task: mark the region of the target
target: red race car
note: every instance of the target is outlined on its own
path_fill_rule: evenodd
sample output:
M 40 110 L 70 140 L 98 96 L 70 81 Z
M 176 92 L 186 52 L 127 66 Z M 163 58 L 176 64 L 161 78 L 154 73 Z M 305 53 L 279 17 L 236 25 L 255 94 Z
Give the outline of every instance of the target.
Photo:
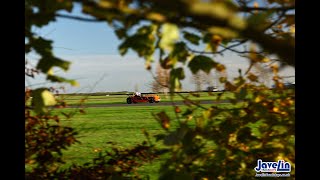
M 127 102 L 128 104 L 137 103 L 141 103 L 139 102 L 146 103 L 146 102 L 153 103 L 159 103 L 161 99 L 160 100 L 160 96 L 155 94 L 151 94 L 141 95 L 141 93 L 136 93 L 132 95 L 131 95 L 127 98 Z

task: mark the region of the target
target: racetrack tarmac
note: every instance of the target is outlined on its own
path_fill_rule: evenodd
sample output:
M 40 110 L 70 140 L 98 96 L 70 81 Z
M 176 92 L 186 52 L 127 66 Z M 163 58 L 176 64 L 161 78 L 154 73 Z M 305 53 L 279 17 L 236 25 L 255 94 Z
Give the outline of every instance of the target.
M 109 104 L 95 104 L 83 105 L 80 107 L 93 107 L 97 108 L 108 107 L 128 107 L 145 106 L 166 106 L 179 105 L 192 104 L 189 102 L 178 101 L 174 102 L 168 102 L 150 103 L 144 103 L 128 104 L 124 102 L 125 103 Z M 211 100 L 205 100 L 203 101 L 198 101 L 200 105 L 201 104 L 215 104 L 226 103 L 230 103 L 230 101 L 228 100 L 213 101 Z M 66 107 L 69 108 L 78 108 L 81 106 L 77 105 L 70 105 Z

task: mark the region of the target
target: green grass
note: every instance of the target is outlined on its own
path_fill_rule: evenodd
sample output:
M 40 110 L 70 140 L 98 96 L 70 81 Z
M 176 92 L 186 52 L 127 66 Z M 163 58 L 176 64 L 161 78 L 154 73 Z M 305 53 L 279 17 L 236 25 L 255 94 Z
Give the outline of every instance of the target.
M 85 99 L 85 104 L 89 105 L 98 104 L 112 104 L 121 103 L 126 104 L 126 98 L 129 96 L 125 95 L 112 95 L 106 96 L 107 94 L 106 95 L 102 95 L 96 96 L 97 95 L 92 96 L 88 95 L 84 96 L 76 95 L 60 95 L 60 98 L 65 100 L 65 102 L 69 105 L 74 105 L 79 104 L 79 103 L 81 99 Z M 180 95 L 191 99 L 192 100 L 216 100 L 218 96 L 218 93 L 214 92 L 214 93 L 209 94 L 206 92 L 200 92 L 202 93 L 198 93 L 199 97 L 194 96 L 188 93 L 184 93 Z M 170 95 L 165 96 L 164 94 L 159 94 L 162 102 L 167 102 L 171 101 Z M 226 92 L 221 96 L 221 100 L 227 99 L 232 97 L 234 96 L 230 92 Z M 177 95 L 173 96 L 173 101 L 183 101 L 182 97 L 176 94 Z
M 63 94 L 57 97 L 57 99 L 59 99 L 64 100 L 67 104 L 68 105 L 77 105 L 82 101 L 80 100 L 84 100 L 84 105 L 88 105 L 109 104 L 126 104 L 126 99 L 129 95 L 107 94 L 109 93 L 102 94 L 104 93 L 93 93 L 91 94 L 86 94 L 82 95 L 74 94 Z M 219 92 L 213 92 L 209 94 L 208 92 L 199 92 L 201 93 L 196 93 L 200 96 L 198 97 L 191 95 L 193 94 L 187 93 L 181 93 L 181 95 L 188 98 L 192 100 L 201 100 L 199 101 L 208 100 L 217 100 Z M 234 94 L 231 92 L 224 92 L 220 98 L 222 100 L 231 99 L 229 98 L 234 98 Z M 170 95 L 165 96 L 165 95 L 160 93 L 161 101 L 163 102 L 167 102 L 171 101 Z M 183 101 L 183 98 L 176 93 L 173 97 L 172 101 Z M 30 98 L 27 104 L 30 105 Z M 273 94 L 272 93 L 271 89 L 268 93 Z M 288 90 L 289 93 L 292 90 Z M 252 95 L 250 95 L 246 97 L 250 97 Z M 271 98 L 275 96 L 271 95 Z
M 68 150 L 64 151 L 64 159 L 67 163 L 62 167 L 66 167 L 73 163 L 81 165 L 89 161 L 99 153 L 93 150 L 102 149 L 108 148 L 106 143 L 110 141 L 115 142 L 120 146 L 125 148 L 132 147 L 137 144 L 140 143 L 146 139 L 142 132 L 142 129 L 146 129 L 150 134 L 151 136 L 163 131 L 161 127 L 151 114 L 152 112 L 156 113 L 163 110 L 167 111 L 169 116 L 174 120 L 174 115 L 172 111 L 172 107 L 168 106 L 169 107 L 125 107 L 109 108 L 86 108 L 86 114 L 77 114 L 70 120 L 62 120 L 62 124 L 73 127 L 79 132 L 78 139 L 81 143 L 71 146 Z M 145 175 L 149 174 L 152 178 L 157 176 L 157 171 L 160 166 L 161 160 L 157 160 L 151 164 L 148 164 L 140 169 L 141 173 Z M 171 124 L 173 127 L 177 125 L 175 120 Z M 72 109 L 68 110 L 72 112 Z
M 77 113 L 71 120 L 61 119 L 62 125 L 73 127 L 79 133 L 77 138 L 81 143 L 75 144 L 63 152 L 63 158 L 67 163 L 61 167 L 65 168 L 74 163 L 80 165 L 90 161 L 99 153 L 94 150 L 104 149 L 108 148 L 107 142 L 111 141 L 124 148 L 129 148 L 147 139 L 142 132 L 142 128 L 148 131 L 151 136 L 155 135 L 164 131 L 152 115 L 152 113 L 157 113 L 162 111 L 165 111 L 172 120 L 170 124 L 170 128 L 175 128 L 178 124 L 172 106 L 136 106 L 134 107 L 119 107 L 97 108 L 85 108 L 86 114 L 81 114 Z M 150 179 L 157 179 L 158 175 L 158 170 L 160 167 L 161 163 L 165 157 L 161 159 L 157 159 L 150 164 L 148 163 L 140 168 L 139 171 L 142 175 L 150 175 Z M 66 112 L 75 111 L 75 109 L 65 109 L 62 111 Z M 218 106 L 231 107 L 231 104 L 222 104 Z M 156 144 L 162 148 L 163 144 Z M 58 115 L 60 110 L 55 110 Z M 184 106 L 181 110 L 185 110 Z
M 77 138 L 81 143 L 75 144 L 63 152 L 63 159 L 67 163 L 60 168 L 65 168 L 73 164 L 81 165 L 90 161 L 99 154 L 95 150 L 103 150 L 108 148 L 107 142 L 111 141 L 124 148 L 132 147 L 138 143 L 140 143 L 146 139 L 142 131 L 143 128 L 152 136 L 164 131 L 152 115 L 152 113 L 157 113 L 165 110 L 172 120 L 170 124 L 172 129 L 178 125 L 172 106 L 128 106 L 124 107 L 113 107 L 85 108 L 85 114 L 78 113 L 71 119 L 61 119 L 61 124 L 67 126 L 73 127 L 79 133 Z M 87 103 L 95 104 L 100 103 L 125 103 L 126 95 L 111 95 L 109 96 L 88 96 Z M 143 175 L 150 175 L 150 179 L 157 179 L 158 175 L 158 170 L 164 157 L 162 159 L 158 159 L 150 164 L 147 164 L 139 169 L 139 172 Z M 204 100 L 212 99 L 213 100 L 218 96 L 215 92 L 213 96 L 209 96 L 208 93 L 200 93 L 199 99 L 190 95 L 191 99 Z M 66 96 L 67 103 L 78 103 L 83 96 Z M 77 111 L 77 109 L 55 109 L 55 113 L 60 114 L 60 111 L 68 112 L 73 111 Z M 218 104 L 219 107 L 231 108 L 235 106 L 230 104 Z M 233 97 L 231 93 L 226 93 L 222 99 Z M 174 100 L 177 101 L 182 101 L 181 97 L 175 95 Z M 169 101 L 170 99 L 161 95 L 162 101 Z M 185 106 L 181 106 L 182 110 L 186 108 Z M 203 105 L 207 107 L 211 105 Z M 162 144 L 158 144 L 157 145 L 162 146 Z
M 87 95 L 60 95 L 59 99 L 60 98 L 65 100 L 65 102 L 69 105 L 76 105 L 80 103 L 81 99 L 85 99 L 85 104 L 87 105 L 100 104 L 116 104 L 121 103 L 126 104 L 126 99 L 129 95 L 119 95 L 107 94 L 101 95 L 101 93 L 97 94 Z M 186 97 L 192 100 L 201 100 L 199 101 L 208 100 L 217 100 L 218 96 L 222 92 L 213 92 L 209 94 L 208 92 L 202 92 L 198 93 L 195 93 L 199 96 L 198 97 L 193 95 L 189 93 L 181 93 L 179 96 L 178 93 L 174 94 L 172 101 L 183 101 L 183 98 L 180 96 Z M 225 92 L 221 95 L 220 100 L 226 100 L 231 98 L 235 98 L 234 94 L 231 92 Z M 170 95 L 165 96 L 164 94 L 158 94 L 161 98 L 161 102 L 167 102 L 171 101 Z M 271 90 L 267 90 L 266 93 L 272 95 L 269 97 L 276 97 L 272 92 Z M 247 95 L 247 98 L 253 97 L 251 93 Z M 289 89 L 287 91 L 288 93 L 292 91 L 293 90 Z

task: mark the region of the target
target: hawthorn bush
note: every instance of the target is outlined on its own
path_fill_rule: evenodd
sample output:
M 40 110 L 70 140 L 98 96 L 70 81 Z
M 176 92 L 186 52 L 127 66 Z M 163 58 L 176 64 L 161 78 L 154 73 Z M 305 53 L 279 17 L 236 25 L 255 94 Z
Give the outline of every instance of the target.
M 57 104 L 53 94 L 45 88 L 33 89 L 33 111 L 26 106 L 26 163 L 31 164 L 31 170 L 25 176 L 30 179 L 49 179 L 53 178 L 68 179 L 84 177 L 88 179 L 105 179 L 113 177 L 141 178 L 133 171 L 147 159 L 152 159 L 165 153 L 170 156 L 161 167 L 159 179 L 253 179 L 255 174 L 254 168 L 257 164 L 257 160 L 270 161 L 284 160 L 291 163 L 291 177 L 295 177 L 295 100 L 294 89 L 287 89 L 279 72 L 283 67 L 290 66 L 295 67 L 295 1 L 269 0 L 253 2 L 245 0 L 216 0 L 208 1 L 194 0 L 190 1 L 180 0 L 173 1 L 131 0 L 66 1 L 60 0 L 45 1 L 25 0 L 25 54 L 36 52 L 40 57 L 36 67 L 32 69 L 26 68 L 26 76 L 34 77 L 34 73 L 43 73 L 50 82 L 67 82 L 75 86 L 77 82 L 52 74 L 53 67 L 68 70 L 70 63 L 55 56 L 52 51 L 52 41 L 38 35 L 33 31 L 33 27 L 42 27 L 59 18 L 67 18 L 81 21 L 96 22 L 105 22 L 112 27 L 120 40 L 119 53 L 124 56 L 131 49 L 140 57 L 145 59 L 145 68 L 151 71 L 151 63 L 157 60 L 163 68 L 170 71 L 169 84 L 163 85 L 170 89 L 171 95 L 175 92 L 181 90 L 181 82 L 185 77 L 185 68 L 189 68 L 192 73 L 216 71 L 220 74 L 220 81 L 228 91 L 235 95 L 229 101 L 234 105 L 233 109 L 213 106 L 204 106 L 185 97 L 187 109 L 184 113 L 179 107 L 175 107 L 176 119 L 170 119 L 164 111 L 154 115 L 165 132 L 154 137 L 166 145 L 166 149 L 156 149 L 153 145 L 144 143 L 128 149 L 122 150 L 115 148 L 113 152 L 102 154 L 92 163 L 81 166 L 74 166 L 62 171 L 57 168 L 57 164 L 61 162 L 61 149 L 69 147 L 76 142 L 74 129 L 59 125 L 59 118 L 50 114 L 46 107 Z M 239 71 L 239 77 L 228 77 L 226 66 L 214 59 L 228 52 L 233 53 L 248 59 L 249 65 L 245 73 Z M 276 87 L 271 89 L 263 84 L 262 75 L 252 70 L 258 66 L 273 73 L 273 81 Z M 71 15 L 61 14 L 61 9 L 70 13 L 75 3 L 80 3 L 83 12 L 93 18 L 85 18 Z M 178 121 L 180 125 L 175 129 L 170 128 L 170 121 Z M 196 126 L 190 126 L 191 121 L 195 122 Z M 27 100 L 29 91 L 25 91 Z M 55 121 L 55 124 L 47 121 Z

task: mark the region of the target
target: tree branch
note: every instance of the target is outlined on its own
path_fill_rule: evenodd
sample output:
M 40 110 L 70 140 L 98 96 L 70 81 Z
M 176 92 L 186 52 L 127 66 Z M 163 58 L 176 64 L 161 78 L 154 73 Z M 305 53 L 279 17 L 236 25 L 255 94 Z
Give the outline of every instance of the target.
M 276 20 L 266 27 L 264 31 L 268 30 L 270 28 L 275 25 L 282 19 L 285 14 L 285 12 L 282 12 Z
M 253 53 L 258 54 L 262 54 L 263 52 L 264 51 L 259 52 L 251 51 L 240 51 L 233 49 L 232 48 L 221 45 L 220 46 L 224 48 L 226 48 L 221 51 L 228 50 L 229 50 L 236 53 L 241 54 Z
M 205 107 L 197 103 L 196 103 L 193 101 L 185 97 L 179 93 L 177 93 L 179 96 L 185 100 L 187 100 L 191 103 L 189 104 L 195 105 L 195 106 L 205 110 L 207 110 L 209 109 Z
M 69 19 L 82 21 L 87 22 L 102 22 L 106 21 L 104 19 L 100 19 L 86 18 L 78 16 L 68 15 L 56 13 L 56 15 L 57 17 Z
M 289 6 L 285 7 L 276 7 L 272 8 L 264 7 L 240 7 L 240 11 L 245 12 L 260 11 L 283 11 L 294 10 L 295 8 L 295 6 Z
M 233 45 L 231 45 L 227 47 L 225 47 L 221 45 L 220 46 L 224 47 L 224 49 L 219 51 L 219 53 L 223 53 L 224 51 L 229 50 L 234 47 L 236 47 L 242 44 L 243 44 L 249 40 L 243 40 L 238 43 Z
M 186 45 L 186 48 L 190 51 L 194 53 L 203 54 L 218 54 L 222 55 L 222 53 L 217 52 L 213 52 L 199 51 L 192 49 Z

